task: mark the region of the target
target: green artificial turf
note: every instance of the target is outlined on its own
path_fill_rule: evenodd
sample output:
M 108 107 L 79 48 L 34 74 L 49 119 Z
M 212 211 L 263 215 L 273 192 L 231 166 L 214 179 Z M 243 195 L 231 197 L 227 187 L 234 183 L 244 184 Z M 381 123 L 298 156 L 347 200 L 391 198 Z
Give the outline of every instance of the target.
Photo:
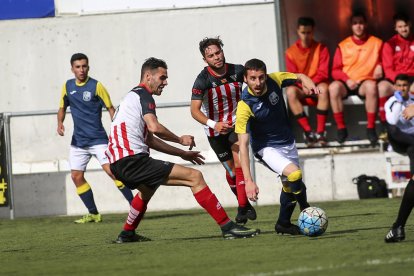
M 159 212 L 148 212 L 141 224 L 138 233 L 153 240 L 148 242 L 125 244 L 112 244 L 121 229 L 127 214 L 103 214 L 103 223 L 94 223 L 79 225 L 73 223 L 74 217 L 61 217 L 29 218 L 12 220 L 0 219 L 0 275 L 175 275 L 345 275 L 408 275 L 414 271 L 414 226 L 410 217 L 406 229 L 406 241 L 395 244 L 385 244 L 383 239 L 396 216 L 401 199 L 371 199 L 352 201 L 338 201 L 310 204 L 323 208 L 328 215 L 329 225 L 325 234 L 319 237 L 277 235 L 274 231 L 274 225 L 280 206 L 257 206 L 258 219 L 254 222 L 249 222 L 246 226 L 262 229 L 260 235 L 251 239 L 222 240 L 220 230 L 213 220 L 202 210 Z M 235 217 L 236 208 L 227 208 L 229 215 Z M 297 218 L 298 209 L 292 217 Z

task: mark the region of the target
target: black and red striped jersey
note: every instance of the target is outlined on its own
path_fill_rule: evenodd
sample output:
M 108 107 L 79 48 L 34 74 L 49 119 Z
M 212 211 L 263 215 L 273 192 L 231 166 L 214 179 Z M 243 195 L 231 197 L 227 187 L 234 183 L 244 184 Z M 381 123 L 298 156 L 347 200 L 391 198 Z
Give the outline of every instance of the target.
M 209 67 L 205 67 L 197 77 L 192 88 L 192 100 L 201 100 L 202 102 L 201 110 L 206 117 L 217 122 L 228 122 L 229 124 L 234 126 L 235 123 L 237 104 L 240 99 L 242 89 L 244 69 L 243 65 L 238 65 L 226 63 L 226 73 L 222 76 L 217 76 Z M 207 126 L 204 126 L 205 132 L 210 137 L 214 137 L 220 134 Z
M 143 117 L 146 114 L 151 113 L 156 115 L 155 109 L 156 105 L 152 94 L 143 86 L 141 85 L 131 90 L 124 98 L 117 109 L 111 124 L 108 147 L 106 151 L 106 154 L 111 164 L 125 157 L 138 154 L 139 153 L 149 153 L 149 148 L 145 141 L 148 133 L 146 124 Z

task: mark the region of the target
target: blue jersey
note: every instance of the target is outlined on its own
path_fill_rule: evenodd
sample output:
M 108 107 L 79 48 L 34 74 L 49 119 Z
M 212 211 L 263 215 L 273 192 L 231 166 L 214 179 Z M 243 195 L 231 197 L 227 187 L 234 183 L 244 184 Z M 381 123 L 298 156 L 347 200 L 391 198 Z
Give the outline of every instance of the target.
M 288 118 L 287 109 L 283 97 L 282 88 L 292 84 L 298 80 L 295 74 L 281 72 L 268 75 L 266 82 L 267 90 L 262 96 L 255 96 L 247 86 L 242 93 L 242 99 L 238 104 L 236 118 L 236 133 L 249 133 L 252 149 L 255 153 L 266 147 L 290 145 L 294 142 L 294 136 Z
M 94 79 L 88 77 L 88 79 L 83 83 L 76 83 L 76 79 L 71 79 L 67 81 L 62 90 L 62 94 L 60 103 L 60 107 L 63 108 L 70 106 L 72 116 L 74 124 L 74 131 L 72 137 L 71 145 L 79 147 L 88 147 L 101 144 L 108 144 L 108 138 L 101 119 L 103 107 L 110 108 L 112 104 L 108 93 L 101 83 Z

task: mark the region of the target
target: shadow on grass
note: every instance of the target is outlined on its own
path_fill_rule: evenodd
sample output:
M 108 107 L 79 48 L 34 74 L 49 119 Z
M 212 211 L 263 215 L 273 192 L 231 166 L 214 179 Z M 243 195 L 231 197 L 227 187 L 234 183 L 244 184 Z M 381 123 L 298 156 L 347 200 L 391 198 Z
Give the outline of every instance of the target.
M 332 216 L 328 216 L 329 219 L 337 218 L 350 217 L 358 217 L 369 216 L 383 214 L 379 212 L 377 213 L 371 213 L 355 214 L 340 215 Z

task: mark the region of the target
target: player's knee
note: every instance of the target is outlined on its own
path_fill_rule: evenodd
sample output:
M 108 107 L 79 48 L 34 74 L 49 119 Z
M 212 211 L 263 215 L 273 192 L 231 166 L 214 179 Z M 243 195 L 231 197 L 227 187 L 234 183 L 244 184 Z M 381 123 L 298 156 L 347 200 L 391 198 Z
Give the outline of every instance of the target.
M 200 185 L 205 184 L 204 178 L 203 177 L 203 173 L 202 175 L 201 171 L 195 169 L 191 169 L 189 177 L 191 184 L 192 188 L 193 187 Z
M 298 96 L 297 97 L 298 93 L 296 92 L 296 88 L 295 88 L 291 86 L 286 89 L 286 95 L 288 100 L 296 100 Z
M 72 180 L 77 186 L 82 184 L 87 181 L 84 178 L 83 174 L 75 173 L 71 173 L 71 176 Z
M 289 184 L 290 190 L 291 188 L 292 193 L 296 194 L 301 192 L 302 188 L 302 172 L 299 168 L 298 170 L 291 172 L 287 177 Z
M 329 86 L 329 94 L 331 98 L 336 98 L 336 97 L 340 96 L 340 91 L 343 84 L 337 81 L 333 81 Z

